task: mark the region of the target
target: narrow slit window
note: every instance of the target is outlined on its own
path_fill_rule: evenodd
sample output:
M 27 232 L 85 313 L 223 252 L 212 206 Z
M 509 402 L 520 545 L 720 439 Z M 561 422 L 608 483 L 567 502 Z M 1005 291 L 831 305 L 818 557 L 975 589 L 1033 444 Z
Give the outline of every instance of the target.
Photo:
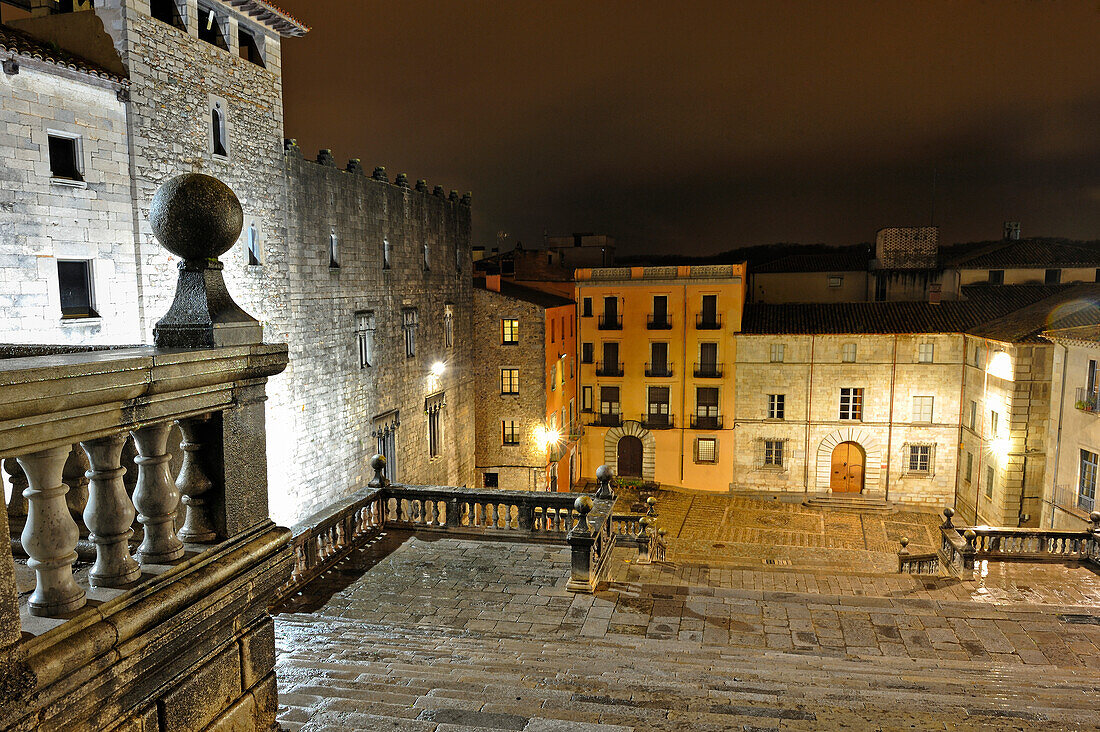
M 329 255 L 330 253 L 329 264 L 329 268 L 339 268 L 339 261 L 338 257 L 339 253 L 338 248 L 338 236 L 333 228 L 330 233 L 329 244 Z
M 259 233 L 254 221 L 250 223 L 247 232 L 247 237 L 246 241 L 247 247 L 247 263 L 250 265 L 257 265 L 261 264 L 260 255 Z
M 228 157 L 228 144 L 226 130 L 225 111 L 220 101 L 216 101 L 211 108 L 211 130 L 212 152 L 215 156 Z

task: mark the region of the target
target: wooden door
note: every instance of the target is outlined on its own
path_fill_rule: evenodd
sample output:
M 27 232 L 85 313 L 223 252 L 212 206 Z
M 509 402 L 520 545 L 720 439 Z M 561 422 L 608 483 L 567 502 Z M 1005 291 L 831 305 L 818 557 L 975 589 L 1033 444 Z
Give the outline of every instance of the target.
M 642 470 L 642 443 L 639 438 L 632 436 L 625 436 L 619 439 L 617 447 L 618 451 L 617 472 L 618 476 L 640 477 Z
M 844 442 L 836 446 L 832 454 L 830 488 L 833 493 L 861 492 L 863 488 L 865 454 L 860 446 L 853 442 Z

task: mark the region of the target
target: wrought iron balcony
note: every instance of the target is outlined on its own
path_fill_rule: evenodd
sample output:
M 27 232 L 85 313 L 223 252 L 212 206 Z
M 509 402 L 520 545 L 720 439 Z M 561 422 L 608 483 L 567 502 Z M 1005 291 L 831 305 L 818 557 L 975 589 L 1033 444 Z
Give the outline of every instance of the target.
M 672 364 L 668 362 L 652 364 L 654 363 L 646 363 L 645 373 L 646 377 L 652 377 L 663 378 L 672 377 L 673 373 Z
M 620 427 L 622 424 L 622 419 L 621 414 L 597 413 L 589 424 L 592 426 L 611 427 Z
M 693 415 L 691 418 L 691 427 L 694 429 L 708 430 L 717 429 L 722 429 L 723 422 L 721 416 L 709 416 Z
M 698 314 L 696 318 L 696 328 L 699 330 L 717 330 L 722 328 L 721 314 L 714 314 Z
M 1075 407 L 1079 410 L 1095 414 L 1100 414 L 1100 388 L 1094 388 L 1090 390 L 1086 387 L 1076 388 Z
M 722 365 L 719 363 L 696 363 L 694 366 L 694 376 L 697 378 L 721 378 L 723 374 Z
M 598 322 L 598 330 L 622 330 L 622 315 L 612 316 L 605 315 L 599 316 Z
M 653 315 L 649 315 L 647 319 L 647 330 L 669 330 L 673 327 L 671 321 L 667 314 L 661 316 Z
M 610 363 L 604 362 L 597 363 L 596 375 L 604 377 L 619 377 L 623 376 L 623 366 L 621 362 L 614 362 Z
M 651 413 L 643 413 L 640 420 L 643 426 L 650 430 L 657 429 L 670 429 L 674 427 L 674 416 L 669 414 Z

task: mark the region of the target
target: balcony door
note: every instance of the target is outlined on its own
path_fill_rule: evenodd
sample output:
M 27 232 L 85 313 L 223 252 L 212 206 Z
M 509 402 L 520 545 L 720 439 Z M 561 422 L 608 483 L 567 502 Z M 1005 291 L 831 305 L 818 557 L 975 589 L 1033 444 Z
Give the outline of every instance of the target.
M 608 326 L 612 326 L 618 322 L 618 297 L 604 297 L 604 318 L 605 322 Z
M 705 323 L 716 323 L 717 319 L 717 295 L 702 295 L 702 321 Z
M 667 296 L 653 296 L 653 319 L 654 323 L 661 324 L 667 322 L 668 313 L 667 312 Z
M 603 370 L 607 373 L 614 373 L 617 369 L 619 361 L 619 346 L 618 342 L 603 342 Z
M 714 373 L 717 367 L 718 357 L 718 343 L 700 343 L 700 370 L 705 373 Z
M 666 373 L 668 364 L 668 344 L 664 342 L 653 342 L 651 345 L 651 371 L 654 375 Z

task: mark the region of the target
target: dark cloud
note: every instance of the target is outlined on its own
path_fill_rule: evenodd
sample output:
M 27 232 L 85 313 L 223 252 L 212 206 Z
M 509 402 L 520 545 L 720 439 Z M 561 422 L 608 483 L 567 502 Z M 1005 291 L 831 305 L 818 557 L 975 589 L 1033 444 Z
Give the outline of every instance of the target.
M 1100 65 L 1095 40 L 1100 34 L 1100 5 L 1096 2 L 950 1 L 809 3 L 792 0 L 674 4 L 650 1 L 395 3 L 284 0 L 283 5 L 314 28 L 308 37 L 283 42 L 287 131 L 306 148 L 331 147 L 339 157 L 352 157 L 475 194 L 475 238 L 487 244 L 500 229 L 523 241 L 540 240 L 543 230 L 610 232 L 635 252 L 717 251 L 739 245 L 783 241 L 846 243 L 870 240 L 880 226 L 925 223 L 931 214 L 933 169 L 936 173 L 936 218 L 947 241 L 997 237 L 1003 218 L 1021 219 L 1025 233 L 1090 238 L 1100 237 Z

